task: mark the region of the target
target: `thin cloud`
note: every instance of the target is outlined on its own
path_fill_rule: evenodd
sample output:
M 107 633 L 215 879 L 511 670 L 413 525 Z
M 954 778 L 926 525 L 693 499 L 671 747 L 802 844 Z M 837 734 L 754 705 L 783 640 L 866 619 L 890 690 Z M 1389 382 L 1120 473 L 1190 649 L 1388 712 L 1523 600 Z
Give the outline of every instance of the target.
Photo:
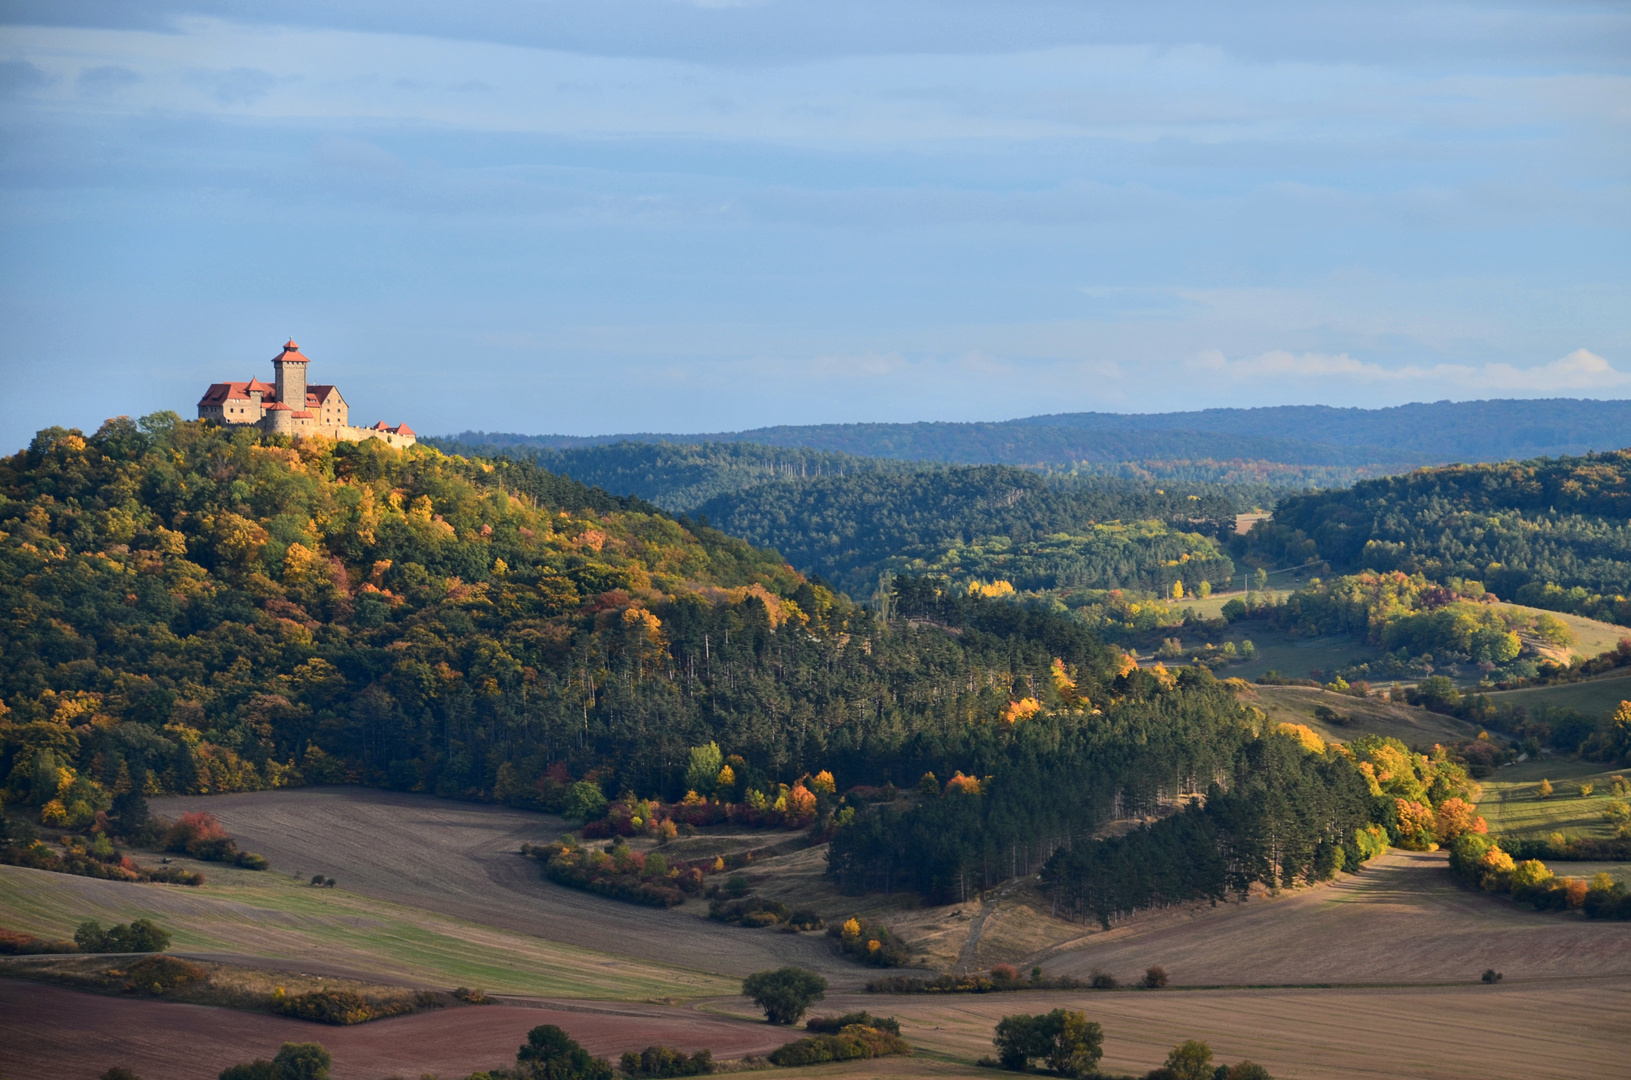
M 1555 391 L 1596 391 L 1631 385 L 1631 372 L 1622 372 L 1603 358 L 1582 347 L 1552 362 L 1523 369 L 1503 362 L 1480 365 L 1446 364 L 1391 367 L 1359 360 L 1347 354 L 1295 353 L 1278 350 L 1247 358 L 1231 361 L 1215 350 L 1202 353 L 1188 363 L 1192 370 L 1214 374 L 1236 383 L 1283 381 L 1327 382 L 1337 380 L 1368 384 L 1449 384 L 1485 391 L 1536 393 Z

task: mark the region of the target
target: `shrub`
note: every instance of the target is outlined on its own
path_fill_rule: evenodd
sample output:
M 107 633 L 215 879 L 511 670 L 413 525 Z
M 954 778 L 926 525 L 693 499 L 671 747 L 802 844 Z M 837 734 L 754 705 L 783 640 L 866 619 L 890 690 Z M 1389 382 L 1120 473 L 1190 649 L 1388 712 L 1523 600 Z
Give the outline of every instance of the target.
M 1090 976 L 1090 984 L 1094 989 L 1101 990 L 1115 989 L 1118 984 L 1114 976 L 1108 973 L 1095 970 Z
M 809 909 L 800 909 L 791 913 L 786 920 L 786 925 L 792 929 L 802 931 L 817 931 L 825 929 L 826 925 L 817 913 Z
M 1231 1067 L 1226 1074 L 1226 1080 L 1274 1080 L 1264 1067 L 1248 1060 L 1245 1060 Z
M 1492 968 L 1485 970 L 1482 975 L 1481 981 L 1486 984 L 1494 984 L 1499 982 L 1503 977 L 1502 973 Z
M 857 916 L 828 928 L 828 934 L 837 939 L 840 947 L 845 953 L 872 966 L 885 967 L 903 966 L 910 960 L 910 950 L 901 940 L 880 924 Z
M 277 1007 L 285 1015 L 300 1019 L 338 1026 L 347 1026 L 413 1011 L 408 1002 L 378 1002 L 353 992 L 335 989 L 324 989 L 286 998 Z
M 183 814 L 167 831 L 164 838 L 164 848 L 169 851 L 187 854 L 205 861 L 233 862 L 238 856 L 237 848 L 213 814 L 200 811 Z
M 710 1050 L 705 1049 L 688 1056 L 682 1051 L 659 1045 L 653 1045 L 640 1052 L 629 1051 L 622 1054 L 620 1064 L 621 1071 L 631 1077 L 639 1078 L 654 1077 L 679 1077 L 711 1074 L 715 1069 Z
M 765 1013 L 768 1023 L 789 1025 L 798 1021 L 812 1003 L 824 997 L 828 982 L 816 973 L 794 967 L 784 967 L 775 970 L 756 973 L 743 981 L 742 993 L 751 998 Z
M 140 953 L 163 952 L 171 943 L 170 935 L 149 920 L 141 919 L 128 924 L 116 925 L 105 930 L 94 919 L 83 923 L 75 931 L 75 941 L 81 952 Z
M 79 951 L 77 943 L 70 941 L 49 941 L 40 939 L 25 933 L 0 928 L 0 955 L 46 954 L 67 953 Z
M 1168 986 L 1168 976 L 1163 967 L 1159 966 L 1151 966 L 1146 972 L 1143 981 L 1145 987 L 1153 989 L 1162 988 Z
M 612 1068 L 606 1060 L 592 1057 L 562 1029 L 554 1025 L 539 1025 L 528 1031 L 527 1042 L 518 1049 L 517 1060 L 527 1071 L 522 1075 L 535 1076 L 549 1080 L 611 1080 Z
M 568 788 L 563 803 L 561 812 L 563 817 L 576 820 L 587 821 L 596 820 L 605 815 L 609 804 L 598 785 L 587 781 L 577 781 Z
M 269 861 L 264 857 L 258 854 L 247 852 L 240 852 L 236 859 L 236 864 L 240 867 L 257 871 L 263 871 L 269 869 Z
M 782 1046 L 769 1055 L 770 1061 L 777 1066 L 790 1067 L 912 1053 L 909 1045 L 897 1035 L 861 1025 L 850 1025 L 833 1034 L 821 1034 L 810 1036 Z
M 163 993 L 204 979 L 207 975 L 202 968 L 175 958 L 163 956 L 151 956 L 133 963 L 124 969 L 127 990 L 137 992 Z
M 1042 1058 L 1049 1069 L 1063 1076 L 1082 1077 L 1093 1075 L 1102 1053 L 1103 1031 L 1099 1024 L 1088 1021 L 1083 1012 L 1055 1009 L 1051 1013 L 1038 1015 L 1019 1014 L 1005 1017 L 997 1024 L 993 1041 L 1002 1068 L 1022 1072 L 1030 1068 L 1031 1059 Z
M 835 1034 L 850 1026 L 860 1026 L 887 1032 L 897 1036 L 901 1033 L 898 1021 L 893 1018 L 882 1018 L 874 1017 L 865 1011 L 832 1017 L 812 1018 L 805 1023 L 806 1030 L 822 1034 Z
M 219 1074 L 219 1080 L 328 1080 L 333 1057 L 318 1043 L 284 1043 L 272 1061 L 261 1059 L 232 1066 Z
M 1213 1080 L 1212 1052 L 1207 1043 L 1197 1040 L 1187 1040 L 1171 1050 L 1162 1068 L 1174 1080 Z

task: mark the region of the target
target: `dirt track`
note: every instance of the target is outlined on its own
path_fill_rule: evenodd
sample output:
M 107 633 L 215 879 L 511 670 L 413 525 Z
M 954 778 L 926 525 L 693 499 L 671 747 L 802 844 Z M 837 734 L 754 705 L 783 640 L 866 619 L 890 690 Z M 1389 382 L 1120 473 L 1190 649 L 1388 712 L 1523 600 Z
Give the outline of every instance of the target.
M 50 1077 L 54 1080 L 93 1080 L 114 1065 L 126 1064 L 148 1080 L 212 1080 L 228 1065 L 255 1057 L 271 1057 L 284 1041 L 320 1041 L 335 1057 L 334 1080 L 373 1080 L 396 1073 L 410 1077 L 432 1072 L 461 1077 L 479 1069 L 514 1064 L 514 1052 L 534 1025 L 558 1024 L 596 1055 L 616 1055 L 657 1042 L 691 1051 L 708 1047 L 720 1058 L 767 1052 L 794 1037 L 787 1028 L 663 1007 L 618 1004 L 538 1008 L 498 1005 L 443 1010 L 349 1027 L 327 1027 L 282 1017 L 158 1001 L 101 996 L 13 980 L 0 980 L 0 1074 L 15 1078 Z
M 823 971 L 836 984 L 861 984 L 865 975 L 832 955 L 823 941 L 797 935 L 745 930 L 708 922 L 689 911 L 639 907 L 556 886 L 541 879 L 537 864 L 516 854 L 523 841 L 550 841 L 568 829 L 561 818 L 505 808 L 353 787 L 329 787 L 218 796 L 153 799 L 153 811 L 172 817 L 197 808 L 214 813 L 242 847 L 266 855 L 276 872 L 333 876 L 346 890 L 423 908 L 484 924 L 622 956 L 736 976 L 791 963 Z
M 1042 964 L 1049 973 L 1084 976 L 1098 967 L 1127 982 L 1152 965 L 1165 966 L 1174 985 L 1437 982 L 1475 980 L 1485 968 L 1496 967 L 1510 980 L 1631 975 L 1631 923 L 1591 922 L 1557 913 L 1539 913 L 1460 887 L 1450 875 L 1442 853 L 1394 852 L 1374 860 L 1364 872 L 1324 886 L 1212 909 L 1204 906 L 1140 917 L 1107 933 L 1094 934 L 1074 949 Z

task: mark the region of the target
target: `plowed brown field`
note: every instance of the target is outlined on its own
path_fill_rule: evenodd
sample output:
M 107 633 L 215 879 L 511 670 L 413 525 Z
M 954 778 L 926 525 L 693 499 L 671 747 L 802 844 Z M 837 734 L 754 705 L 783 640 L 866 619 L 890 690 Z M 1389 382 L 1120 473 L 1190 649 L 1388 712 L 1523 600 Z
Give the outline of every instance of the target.
M 126 1065 L 148 1080 L 212 1080 L 228 1065 L 255 1057 L 271 1057 L 284 1041 L 320 1041 L 335 1057 L 334 1080 L 437 1073 L 458 1078 L 480 1069 L 513 1064 L 515 1052 L 533 1025 L 558 1024 L 595 1054 L 612 1056 L 658 1042 L 692 1051 L 708 1047 L 720 1058 L 767 1052 L 790 1039 L 788 1030 L 746 1020 L 654 1006 L 625 1005 L 533 1007 L 497 1005 L 448 1009 L 350 1027 L 327 1027 L 288 1018 L 202 1006 L 102 996 L 12 980 L 0 980 L 0 1073 L 7 1077 L 92 1080 L 114 1065 Z

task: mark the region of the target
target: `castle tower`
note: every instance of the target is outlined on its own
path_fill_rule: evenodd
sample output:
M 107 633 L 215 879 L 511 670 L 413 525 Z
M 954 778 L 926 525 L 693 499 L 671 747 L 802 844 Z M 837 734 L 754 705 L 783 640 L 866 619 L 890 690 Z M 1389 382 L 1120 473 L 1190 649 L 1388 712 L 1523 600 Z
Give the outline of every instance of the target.
M 298 351 L 299 347 L 291 338 L 285 345 L 282 353 L 273 359 L 277 400 L 287 405 L 293 411 L 304 411 L 307 406 L 307 367 L 309 360 Z

